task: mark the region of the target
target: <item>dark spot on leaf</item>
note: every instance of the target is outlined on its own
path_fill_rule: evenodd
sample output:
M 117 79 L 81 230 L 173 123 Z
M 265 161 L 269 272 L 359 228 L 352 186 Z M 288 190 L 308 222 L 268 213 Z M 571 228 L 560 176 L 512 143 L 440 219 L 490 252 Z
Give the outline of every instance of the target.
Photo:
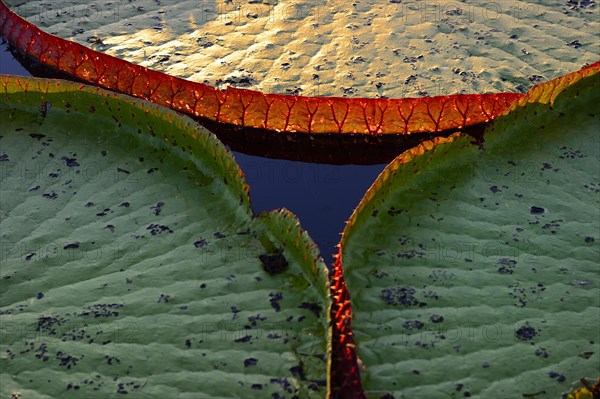
M 403 323 L 403 328 L 410 330 L 420 329 L 423 328 L 424 324 L 421 322 L 417 320 L 408 320 Z
M 258 363 L 258 359 L 254 358 L 248 358 L 244 360 L 244 367 L 247 367 L 254 366 Z
M 193 245 L 197 248 L 200 248 L 206 245 L 207 243 L 208 242 L 204 239 L 200 239 L 200 240 L 195 241 Z
M 73 242 L 75 243 L 71 243 L 64 246 L 64 249 L 74 249 L 79 248 L 80 244 L 79 242 Z
M 425 253 L 421 251 L 417 252 L 416 250 L 409 250 L 411 251 L 400 252 L 395 255 L 397 259 L 411 259 L 417 256 L 421 258 L 425 256 Z
M 78 314 L 81 316 L 92 316 L 95 318 L 100 318 L 117 317 L 120 313 L 113 309 L 123 308 L 123 304 L 112 303 L 114 304 L 96 304 L 84 307 L 82 312 Z
M 444 317 L 440 315 L 434 314 L 430 316 L 430 321 L 434 323 L 440 323 L 444 321 Z
M 381 299 L 389 305 L 401 305 L 409 307 L 410 306 L 421 306 L 422 303 L 418 301 L 415 295 L 416 291 L 414 288 L 407 286 L 402 286 L 398 287 L 395 287 L 383 289 L 380 295 Z
M 528 341 L 534 338 L 538 333 L 538 332 L 535 328 L 528 325 L 525 325 L 516 330 L 515 334 L 518 339 L 524 341 Z
M 281 292 L 271 292 L 268 296 L 272 299 L 269 300 L 271 305 L 276 312 L 278 312 L 282 309 L 279 302 L 283 299 L 283 293 Z
M 503 191 L 498 188 L 499 187 L 495 186 L 496 185 L 490 187 L 490 191 L 495 194 L 495 193 Z
M 185 346 L 188 348 L 192 347 L 191 346 L 191 339 L 186 339 L 185 342 Z
M 173 233 L 173 231 L 167 226 L 155 224 L 150 224 L 146 229 L 150 231 L 151 235 L 155 236 L 164 232 Z
M 165 204 L 164 202 L 160 201 L 155 206 L 149 207 L 154 210 L 154 214 L 157 216 L 161 214 L 162 208 Z
M 105 355 L 106 362 L 108 365 L 119 364 L 120 364 L 120 360 L 118 357 Z
M 38 292 L 36 298 L 39 300 L 43 298 L 44 296 L 44 294 L 42 292 Z
M 170 302 L 171 298 L 171 296 L 166 294 L 160 294 L 160 296 L 157 302 L 160 303 L 166 303 Z
M 498 272 L 502 274 L 513 274 L 514 269 L 517 263 L 516 261 L 508 258 L 500 258 L 497 263 L 497 264 L 501 266 L 498 268 Z
M 129 175 L 130 173 L 129 171 L 119 167 L 117 167 L 117 172 L 123 173 Z
M 390 275 L 388 273 L 375 269 L 372 273 L 376 278 L 381 279 L 385 278 L 386 277 Z M 383 254 L 379 255 L 379 253 L 377 254 L 380 256 L 385 255 Z
M 120 204 L 119 207 L 123 207 L 127 208 L 130 207 L 130 203 L 128 202 L 124 202 Z
M 530 209 L 530 213 L 534 215 L 540 215 L 545 213 L 546 211 L 546 209 L 542 207 L 534 206 L 530 206 L 529 209 Z
M 535 355 L 542 358 L 548 358 L 549 354 L 545 348 L 541 347 L 537 349 L 536 348 Z
M 101 217 L 106 216 L 110 211 L 110 209 L 109 208 L 105 208 L 102 212 L 97 213 L 96 216 Z
M 223 239 L 226 238 L 226 235 L 225 235 L 220 232 L 216 232 L 215 231 L 214 236 L 219 239 Z
M 269 254 L 262 254 L 258 256 L 262 264 L 265 271 L 271 275 L 279 274 L 286 270 L 288 266 L 288 260 L 284 257 L 282 248 L 278 248 L 275 253 Z
M 553 379 L 554 379 L 561 376 L 561 374 L 554 371 L 550 371 L 549 373 L 548 371 L 548 376 Z
M 57 198 L 59 196 L 54 192 L 50 193 L 46 193 L 42 195 L 42 197 L 53 200 Z
M 249 316 L 248 319 L 250 322 L 252 327 L 256 327 L 257 323 L 257 321 L 262 321 L 266 320 L 266 317 L 259 316 L 261 315 L 259 314 L 255 315 L 257 316 Z M 290 321 L 289 319 L 288 321 Z
M 56 359 L 59 360 L 59 365 L 68 369 L 71 369 L 71 367 L 76 365 L 80 359 L 80 358 L 65 353 L 59 350 L 56 354 Z M 77 386 L 74 386 L 74 389 L 78 389 Z
M 245 343 L 250 342 L 250 341 L 252 337 L 251 335 L 247 335 L 245 336 L 235 340 L 236 343 Z
M 64 160 L 66 164 L 66 166 L 71 167 L 73 167 L 80 166 L 76 159 L 75 158 L 71 158 L 64 156 L 60 158 L 62 159 L 60 160 Z
M 586 236 L 585 239 L 584 239 L 586 243 L 591 243 L 595 241 L 595 239 L 594 238 L 590 236 Z
M 44 134 L 32 133 L 28 135 L 30 136 L 30 137 L 35 139 L 39 141 L 40 140 L 45 137 L 47 137 Z
M 202 289 L 206 288 L 207 285 L 205 283 L 201 283 L 199 287 Z

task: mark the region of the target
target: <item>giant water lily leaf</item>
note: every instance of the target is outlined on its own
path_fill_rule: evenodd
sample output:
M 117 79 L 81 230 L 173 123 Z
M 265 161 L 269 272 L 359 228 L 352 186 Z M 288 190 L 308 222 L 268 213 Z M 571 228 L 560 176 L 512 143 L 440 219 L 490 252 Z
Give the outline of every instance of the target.
M 585 77 L 571 75 L 532 91 L 519 108 L 500 118 L 485 132 L 483 145 L 473 145 L 470 138 L 458 134 L 428 142 L 399 156 L 379 176 L 349 221 L 342 240 L 335 283 L 343 301 L 350 292 L 353 340 L 356 344 L 362 382 L 368 398 L 435 397 L 521 397 L 556 398 L 582 377 L 593 378 L 600 374 L 600 294 L 598 228 L 600 222 L 598 166 L 600 159 L 599 117 L 592 106 L 600 101 L 600 75 L 592 74 Z M 337 304 L 342 332 L 350 333 L 347 305 Z M 347 290 L 339 282 L 342 264 Z M 352 345 L 346 345 L 348 358 L 352 358 Z
M 246 141 L 271 141 L 283 146 L 283 153 L 293 152 L 296 159 L 305 147 L 313 150 L 334 148 L 348 158 L 347 150 L 340 149 L 340 142 L 356 147 L 391 147 L 387 150 L 378 148 L 378 161 L 386 160 L 432 136 L 446 136 L 458 130 L 475 129 L 503 114 L 523 95 L 514 93 L 477 94 L 395 99 L 288 96 L 228 87 L 224 90 L 172 76 L 95 51 L 80 44 L 48 34 L 8 9 L 4 3 L 0 1 L 0 33 L 23 54 L 69 77 L 150 101 L 189 114 L 230 140 L 236 148 L 248 148 Z M 341 162 L 372 163 L 374 155 L 366 154 L 362 153 Z M 298 142 L 296 151 L 286 149 L 289 141 Z M 340 162 L 326 154 L 316 159 L 326 159 L 330 162 Z M 305 159 L 315 159 L 309 152 Z
M 243 176 L 233 158 L 212 134 L 171 110 L 113 93 L 68 82 L 1 76 L 0 81 L 0 164 L 2 172 L 0 218 L 1 240 L 1 397 L 70 397 L 103 398 L 131 394 L 135 397 L 245 398 L 284 397 L 323 398 L 326 392 L 328 291 L 327 272 L 314 245 L 293 216 L 284 211 L 253 217 Z
M 1 20 L 1 32 L 8 40 L 27 55 L 55 69 L 90 83 L 151 101 L 213 122 L 283 133 L 298 132 L 313 134 L 333 133 L 400 134 L 454 130 L 486 122 L 504 113 L 514 101 L 523 95 L 513 93 L 506 93 L 398 99 L 351 99 L 335 97 L 312 97 L 265 94 L 260 92 L 229 87 L 225 91 L 200 83 L 196 83 L 155 71 L 90 49 L 82 45 L 46 33 L 9 10 L 0 2 Z
M 424 4 L 404 1 L 295 0 L 183 1 L 173 2 L 74 0 L 66 2 L 52 2 L 45 0 L 5 0 L 10 8 L 47 32 L 131 62 L 196 82 L 202 82 L 221 87 L 228 85 L 270 93 L 292 93 L 314 96 L 403 98 L 463 93 L 506 92 L 526 90 L 537 82 L 551 79 L 598 60 L 597 33 L 600 28 L 595 1 L 550 0 L 502 2 L 440 0 Z

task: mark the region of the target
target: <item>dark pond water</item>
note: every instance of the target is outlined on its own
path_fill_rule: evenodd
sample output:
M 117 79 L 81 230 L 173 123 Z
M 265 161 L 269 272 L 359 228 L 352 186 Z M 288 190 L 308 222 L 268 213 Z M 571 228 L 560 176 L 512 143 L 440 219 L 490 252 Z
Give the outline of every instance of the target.
M 284 207 L 290 210 L 300 219 L 302 227 L 307 230 L 318 245 L 326 262 L 331 264 L 333 254 L 346 221 L 368 188 L 386 165 L 329 165 L 280 160 L 247 155 L 239 152 L 234 152 L 235 158 L 244 172 L 251 187 L 251 200 L 256 213 Z M 1 44 L 0 49 L 0 73 L 30 76 L 29 72 L 14 59 L 6 44 Z

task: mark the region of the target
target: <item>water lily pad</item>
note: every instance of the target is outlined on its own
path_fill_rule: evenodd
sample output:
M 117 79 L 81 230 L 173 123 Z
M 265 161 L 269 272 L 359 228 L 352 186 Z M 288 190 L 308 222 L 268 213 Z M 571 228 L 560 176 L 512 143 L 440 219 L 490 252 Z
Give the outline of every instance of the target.
M 496 121 L 484 136 L 485 140 L 480 146 L 460 134 L 429 142 L 401 155 L 382 172 L 350 219 L 342 241 L 341 258 L 353 313 L 353 336 L 362 365 L 361 377 L 368 398 L 435 397 L 521 397 L 556 398 L 582 377 L 600 374 L 598 357 L 600 350 L 600 279 L 598 273 L 600 212 L 598 168 L 600 157 L 600 121 L 594 107 L 600 100 L 598 74 L 581 79 L 570 87 L 559 85 L 552 106 L 545 101 L 526 104 Z
M 0 220 L 2 251 L 0 316 L 2 324 L 1 397 L 10 397 L 18 392 L 25 397 L 113 397 L 128 393 L 137 397 L 244 398 L 293 397 L 322 398 L 326 393 L 328 288 L 327 271 L 313 243 L 292 215 L 284 211 L 253 217 L 246 183 L 230 152 L 210 133 L 191 120 L 159 106 L 102 90 L 67 82 L 1 76 L 0 81 L 0 165 L 2 173 Z M 275 251 L 287 264 L 279 273 L 267 273 L 260 258 Z

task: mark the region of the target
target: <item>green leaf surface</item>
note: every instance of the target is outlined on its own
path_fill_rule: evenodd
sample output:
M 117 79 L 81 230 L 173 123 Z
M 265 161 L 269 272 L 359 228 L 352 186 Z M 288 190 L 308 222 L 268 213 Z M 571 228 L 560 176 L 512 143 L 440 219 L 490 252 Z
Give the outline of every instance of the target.
M 327 346 L 329 301 L 327 271 L 313 243 L 292 215 L 283 210 L 254 218 L 243 177 L 232 156 L 214 136 L 188 118 L 146 102 L 68 82 L 0 76 L 0 166 L 1 170 L 0 227 L 2 245 L 0 278 L 1 356 L 0 397 L 9 397 L 19 391 L 23 397 L 99 398 L 120 397 L 126 393 L 141 398 L 265 398 L 323 398 L 326 391 Z
M 350 219 L 342 241 L 343 272 L 351 298 L 354 337 L 362 366 L 361 376 L 368 398 L 426 398 L 449 397 L 513 398 L 525 397 L 557 398 L 581 378 L 600 375 L 599 211 L 600 195 L 600 123 L 595 105 L 600 101 L 599 76 L 586 77 L 559 95 L 553 104 L 530 103 L 497 120 L 487 131 L 482 146 L 473 145 L 470 138 L 458 135 L 425 144 L 400 156 L 385 169 Z

